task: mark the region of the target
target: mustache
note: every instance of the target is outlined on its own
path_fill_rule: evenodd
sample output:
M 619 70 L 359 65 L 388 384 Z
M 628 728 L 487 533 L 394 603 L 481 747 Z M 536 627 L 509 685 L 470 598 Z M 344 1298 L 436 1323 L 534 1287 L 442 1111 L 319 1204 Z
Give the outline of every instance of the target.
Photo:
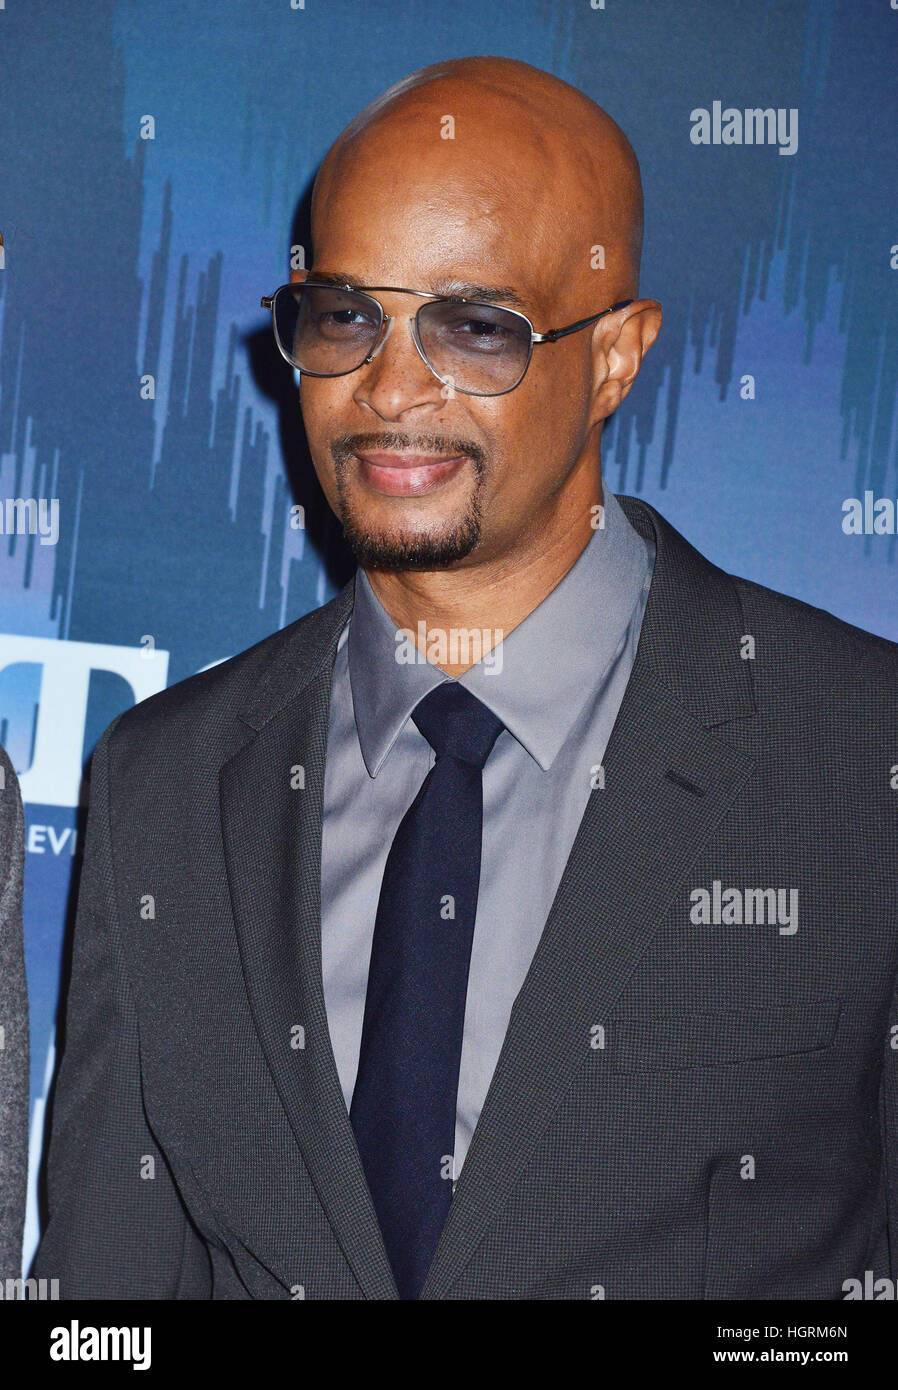
M 470 458 L 478 473 L 482 472 L 485 458 L 485 451 L 472 441 L 460 438 L 423 434 L 409 436 L 396 432 L 389 431 L 370 433 L 349 433 L 337 436 L 329 445 L 333 460 L 338 465 L 345 463 L 354 453 L 376 450 L 399 453 L 407 451 L 441 455 L 448 458 L 462 456 Z

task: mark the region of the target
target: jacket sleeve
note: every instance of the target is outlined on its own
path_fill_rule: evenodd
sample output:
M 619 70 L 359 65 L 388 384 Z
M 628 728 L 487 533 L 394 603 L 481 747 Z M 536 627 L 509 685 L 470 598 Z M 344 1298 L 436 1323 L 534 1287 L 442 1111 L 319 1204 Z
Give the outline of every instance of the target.
M 25 979 L 22 920 L 22 901 L 24 842 L 24 816 L 17 778 L 5 751 L 0 747 L 0 1280 L 18 1279 L 21 1273 L 22 1239 L 26 1191 L 29 1070 L 28 1006 Z
M 880 1092 L 880 1123 L 884 1168 L 887 1220 L 886 1227 L 890 1279 L 898 1283 L 898 981 L 896 981 L 888 1022 L 888 1033 Z
M 57 1279 L 59 1299 L 210 1299 L 211 1275 L 207 1249 L 188 1217 L 164 1157 L 151 1132 L 143 1107 L 137 1015 L 125 970 L 117 918 L 110 822 L 109 746 L 118 718 L 101 737 L 93 757 L 89 807 L 73 944 L 71 979 L 66 1007 L 64 1045 L 50 1117 L 50 1138 L 47 1173 L 48 1219 L 31 1273 L 34 1278 Z

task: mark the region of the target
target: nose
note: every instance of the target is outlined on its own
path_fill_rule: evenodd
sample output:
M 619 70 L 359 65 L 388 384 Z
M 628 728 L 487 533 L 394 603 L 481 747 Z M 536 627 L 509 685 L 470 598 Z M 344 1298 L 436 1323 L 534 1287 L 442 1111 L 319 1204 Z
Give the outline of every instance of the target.
M 414 313 L 407 310 L 388 317 L 385 329 L 368 362 L 358 369 L 353 397 L 357 404 L 365 406 L 384 420 L 397 420 L 416 410 L 421 415 L 438 413 L 446 403 L 447 389 L 424 362 L 415 344 L 411 330 Z

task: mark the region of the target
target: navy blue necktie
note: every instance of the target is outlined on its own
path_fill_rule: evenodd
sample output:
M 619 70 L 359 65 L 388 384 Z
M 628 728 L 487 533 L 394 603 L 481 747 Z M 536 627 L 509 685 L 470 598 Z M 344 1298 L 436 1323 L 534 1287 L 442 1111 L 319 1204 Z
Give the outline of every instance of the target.
M 454 680 L 435 687 L 416 707 L 411 717 L 436 753 L 436 760 L 398 828 L 386 862 L 375 923 L 357 1076 L 349 1116 L 401 1298 L 416 1299 L 423 1285 L 451 1202 L 457 1093 L 469 967 L 479 887 L 483 812 L 482 769 L 504 724 L 483 704 Z

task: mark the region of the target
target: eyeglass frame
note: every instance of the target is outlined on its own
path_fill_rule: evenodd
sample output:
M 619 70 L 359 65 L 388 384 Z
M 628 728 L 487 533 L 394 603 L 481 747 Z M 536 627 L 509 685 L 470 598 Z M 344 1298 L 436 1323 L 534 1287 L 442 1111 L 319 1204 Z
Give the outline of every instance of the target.
M 424 364 L 437 380 L 462 394 L 483 397 L 495 397 L 506 394 L 520 386 L 529 368 L 535 345 L 556 341 L 634 303 L 633 298 L 620 301 L 596 314 L 563 327 L 537 334 L 530 319 L 521 311 L 498 304 L 462 297 L 388 286 L 359 286 L 312 280 L 292 281 L 279 286 L 272 295 L 261 297 L 261 307 L 271 310 L 273 332 L 278 349 L 286 361 L 296 370 L 309 376 L 325 379 L 348 375 L 371 362 L 379 353 L 389 337 L 396 316 L 388 315 L 373 294 L 386 292 L 409 294 L 431 300 L 493 309 L 498 308 L 522 320 L 529 330 L 530 340 L 527 358 L 520 376 L 513 385 L 498 392 L 478 392 L 466 390 L 440 375 L 426 357 L 419 336 L 418 317 L 424 304 L 409 319 L 410 331 L 415 347 Z M 357 366 L 338 373 L 316 373 L 299 367 L 281 346 L 275 315 L 275 300 L 280 290 L 308 288 L 355 292 L 370 300 L 378 309 L 380 316 L 374 348 Z M 383 333 L 384 322 L 388 324 L 387 331 Z

